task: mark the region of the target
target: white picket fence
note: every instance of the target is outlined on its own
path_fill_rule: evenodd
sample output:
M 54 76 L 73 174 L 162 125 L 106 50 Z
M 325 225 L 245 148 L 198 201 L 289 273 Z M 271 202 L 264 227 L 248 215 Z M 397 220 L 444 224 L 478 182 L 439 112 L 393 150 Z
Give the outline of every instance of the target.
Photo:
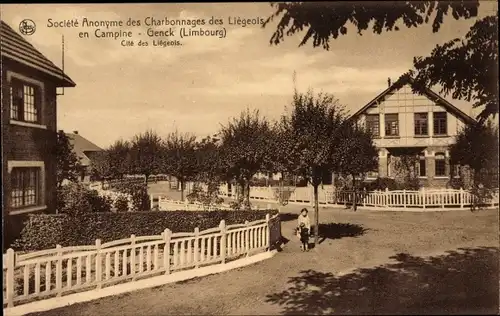
M 27 303 L 31 301 L 56 297 L 83 291 L 89 291 L 117 284 L 188 269 L 196 269 L 203 266 L 218 264 L 223 264 L 227 261 L 269 250 L 271 245 L 270 234 L 270 222 L 278 219 L 276 214 L 272 218 L 268 213 L 265 219 L 242 224 L 226 225 L 223 220 L 218 227 L 200 231 L 197 227 L 193 232 L 173 233 L 167 228 L 161 235 L 136 237 L 133 234 L 130 238 L 103 243 L 98 239 L 94 245 L 67 247 L 58 246 L 52 249 L 23 254 L 19 254 L 10 248 L 3 256 L 3 290 L 4 307 L 11 307 Z
M 474 200 L 474 195 L 467 190 L 459 189 L 423 189 L 416 191 L 403 190 L 397 191 L 363 191 L 357 192 L 357 204 L 361 206 L 365 206 L 391 208 L 446 208 L 455 207 L 459 208 L 470 207 Z M 318 200 L 319 204 L 328 205 L 351 204 L 354 196 L 352 191 L 339 190 L 335 190 L 330 186 L 318 187 Z M 314 199 L 313 187 L 297 187 L 295 188 L 288 188 L 290 191 L 287 201 L 294 203 L 312 203 Z M 259 200 L 276 201 L 276 193 L 277 187 L 250 187 L 250 198 Z M 492 197 L 481 201 L 487 206 L 499 206 L 499 190 L 496 189 L 491 192 Z M 234 188 L 229 192 L 226 185 L 220 186 L 220 197 L 234 197 L 236 193 Z
M 151 205 L 155 205 L 155 200 L 157 199 L 158 210 L 163 211 L 177 211 L 181 210 L 192 211 L 201 211 L 224 210 L 234 210 L 229 204 L 225 203 L 214 205 L 207 206 L 199 202 L 188 203 L 187 201 L 183 201 L 173 200 L 163 196 L 154 196 L 152 193 L 150 196 L 151 201 Z M 257 205 L 251 205 L 252 210 L 258 210 L 261 208 Z M 267 209 L 272 208 L 269 204 Z

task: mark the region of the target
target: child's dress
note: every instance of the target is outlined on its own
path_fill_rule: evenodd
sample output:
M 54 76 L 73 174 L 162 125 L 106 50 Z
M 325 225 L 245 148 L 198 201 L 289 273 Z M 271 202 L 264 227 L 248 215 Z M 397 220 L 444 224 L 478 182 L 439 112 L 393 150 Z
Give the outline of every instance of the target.
M 297 235 L 300 240 L 300 229 L 301 223 L 304 223 L 305 229 L 306 227 L 309 231 L 309 235 L 310 234 L 311 224 L 310 225 L 310 220 L 309 216 L 305 216 L 299 215 L 298 220 L 298 224 Z

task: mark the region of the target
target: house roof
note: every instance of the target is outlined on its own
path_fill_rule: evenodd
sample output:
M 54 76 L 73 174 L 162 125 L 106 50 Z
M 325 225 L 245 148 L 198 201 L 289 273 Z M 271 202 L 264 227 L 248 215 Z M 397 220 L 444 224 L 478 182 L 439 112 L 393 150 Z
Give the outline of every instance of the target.
M 51 61 L 48 59 L 31 44 L 20 35 L 4 21 L 1 21 L 0 30 L 0 48 L 1 58 L 5 57 L 28 66 L 34 68 L 51 76 L 56 79 L 56 81 L 59 87 L 72 87 L 76 86 L 76 83 Z
M 70 142 L 73 146 L 73 150 L 80 159 L 80 163 L 84 166 L 90 165 L 91 161 L 88 155 L 90 153 L 103 151 L 103 149 L 99 147 L 87 139 L 76 133 L 65 133 L 68 137 Z
M 447 111 L 455 115 L 460 118 L 465 122 L 471 124 L 477 123 L 476 120 L 465 113 L 442 97 L 427 87 L 424 87 L 421 93 L 427 96 L 431 100 L 437 104 L 444 107 Z M 405 84 L 408 84 L 413 87 L 414 85 L 414 80 L 409 76 L 405 76 L 394 83 L 355 113 L 351 117 L 356 117 L 363 113 L 369 108 L 374 105 L 379 103 L 386 95 L 398 89 Z

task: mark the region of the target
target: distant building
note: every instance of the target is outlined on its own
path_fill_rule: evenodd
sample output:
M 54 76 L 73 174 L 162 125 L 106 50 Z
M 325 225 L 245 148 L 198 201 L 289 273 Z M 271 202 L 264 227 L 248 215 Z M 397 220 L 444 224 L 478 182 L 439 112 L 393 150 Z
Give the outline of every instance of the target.
M 35 212 L 55 212 L 56 204 L 56 160 L 54 156 L 54 150 L 57 143 L 57 96 L 56 87 L 72 87 L 76 85 L 67 75 L 8 25 L 1 20 L 0 33 L 2 107 L 2 171 L 3 197 L 4 237 L 11 236 L 19 229 L 23 214 Z
M 389 80 L 389 87 L 355 113 L 353 117 L 366 127 L 375 137 L 374 143 L 379 150 L 379 168 L 368 174 L 369 178 L 383 177 L 394 178 L 398 172 L 398 160 L 403 155 L 414 155 L 417 159 L 415 170 L 422 186 L 443 187 L 449 183 L 451 172 L 458 177 L 458 170 L 451 170 L 449 155 L 449 146 L 455 142 L 455 137 L 466 124 L 477 124 L 475 120 L 437 94 L 429 89 L 425 89 L 423 96 L 412 92 L 413 81 L 410 77 L 401 82 L 392 84 Z
M 79 159 L 81 167 L 80 174 L 80 181 L 87 183 L 90 182 L 90 178 L 92 161 L 96 156 L 104 150 L 87 139 L 81 136 L 77 131 L 73 131 L 73 133 L 66 133 L 69 139 L 70 143 L 73 147 L 73 150 Z

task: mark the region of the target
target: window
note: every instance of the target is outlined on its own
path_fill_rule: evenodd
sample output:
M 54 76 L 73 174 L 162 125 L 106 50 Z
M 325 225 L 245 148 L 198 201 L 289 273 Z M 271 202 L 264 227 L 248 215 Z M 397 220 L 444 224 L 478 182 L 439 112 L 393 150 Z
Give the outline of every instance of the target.
M 399 136 L 399 124 L 398 115 L 397 113 L 395 114 L 385 114 L 385 135 L 388 136 Z
M 424 154 L 420 154 L 418 157 L 417 168 L 419 177 L 426 177 L 426 159 Z
M 10 89 L 10 109 L 11 119 L 21 121 L 36 123 L 40 123 L 40 117 L 39 108 L 40 102 L 39 87 L 21 81 L 16 79 L 12 79 Z
M 378 137 L 380 136 L 380 128 L 379 114 L 368 114 L 370 115 L 366 115 L 366 125 L 367 131 L 369 131 L 373 136 Z
M 40 188 L 39 184 L 40 176 L 40 168 L 34 167 L 24 167 L 22 168 L 18 167 L 12 169 L 11 176 L 11 207 L 18 208 L 38 205 L 40 193 Z
M 414 131 L 415 135 L 426 136 L 428 135 L 428 114 L 426 113 L 415 113 L 414 116 Z
M 445 112 L 436 112 L 435 111 L 433 120 L 434 122 L 434 135 L 447 135 L 447 113 Z
M 439 177 L 443 177 L 446 176 L 446 162 L 445 155 L 443 154 L 436 154 L 435 159 L 435 176 Z

